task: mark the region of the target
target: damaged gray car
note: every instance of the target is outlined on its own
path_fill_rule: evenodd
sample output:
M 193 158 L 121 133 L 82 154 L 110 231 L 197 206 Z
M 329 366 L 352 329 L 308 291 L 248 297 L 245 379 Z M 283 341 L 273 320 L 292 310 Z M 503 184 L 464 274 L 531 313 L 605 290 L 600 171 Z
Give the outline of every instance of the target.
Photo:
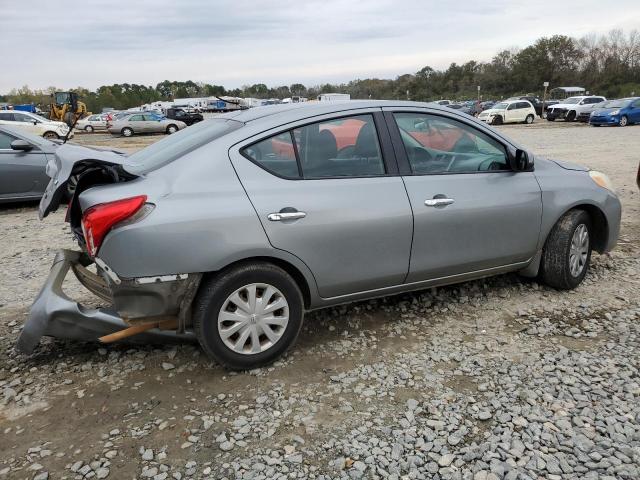
M 71 145 L 61 146 L 46 167 L 51 180 L 39 207 L 41 219 L 59 206 L 71 178 L 76 188 L 65 217 L 79 245 L 79 251 L 60 251 L 17 342 L 20 351 L 31 353 L 42 336 L 82 340 L 155 342 L 197 340 L 208 356 L 233 369 L 253 368 L 273 361 L 295 342 L 306 310 L 475 279 L 514 271 L 560 289 L 577 288 L 587 273 L 592 251 L 607 252 L 617 244 L 622 207 L 607 176 L 577 165 L 535 157 L 499 132 L 473 118 L 439 105 L 407 102 L 357 101 L 333 104 L 297 104 L 259 108 L 226 114 L 191 127 L 129 156 Z M 105 308 L 88 308 L 69 299 L 61 288 L 70 269 L 86 288 L 108 303 Z

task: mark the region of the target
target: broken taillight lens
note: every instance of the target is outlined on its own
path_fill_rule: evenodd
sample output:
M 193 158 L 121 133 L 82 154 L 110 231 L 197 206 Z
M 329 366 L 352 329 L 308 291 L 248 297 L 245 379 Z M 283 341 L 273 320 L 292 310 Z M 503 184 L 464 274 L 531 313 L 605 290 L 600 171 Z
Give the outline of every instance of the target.
M 119 223 L 128 219 L 138 212 L 145 204 L 147 197 L 146 195 L 133 197 L 96 205 L 86 210 L 83 215 L 82 222 L 82 228 L 88 252 L 92 258 L 96 255 L 105 236 L 111 229 Z

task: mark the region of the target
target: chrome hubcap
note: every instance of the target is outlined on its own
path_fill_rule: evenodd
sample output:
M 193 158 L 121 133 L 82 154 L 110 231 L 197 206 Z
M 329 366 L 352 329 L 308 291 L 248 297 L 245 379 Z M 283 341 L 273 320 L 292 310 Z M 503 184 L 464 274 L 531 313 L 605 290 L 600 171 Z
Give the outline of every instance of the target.
M 589 249 L 589 237 L 588 230 L 585 224 L 580 224 L 576 229 L 572 237 L 569 255 L 569 262 L 570 272 L 573 277 L 578 277 L 584 269 L 586 265 Z
M 278 342 L 285 332 L 289 318 L 289 307 L 285 297 L 279 290 L 271 285 L 262 283 L 255 283 L 241 287 L 227 297 L 218 315 L 218 332 L 225 345 L 233 351 L 242 354 L 256 354 L 266 351 Z

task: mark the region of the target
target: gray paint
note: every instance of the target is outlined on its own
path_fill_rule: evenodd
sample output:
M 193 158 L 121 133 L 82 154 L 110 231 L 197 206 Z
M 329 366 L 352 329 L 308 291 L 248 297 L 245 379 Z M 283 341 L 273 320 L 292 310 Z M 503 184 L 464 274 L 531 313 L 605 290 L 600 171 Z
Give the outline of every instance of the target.
M 600 209 L 607 219 L 608 227 L 605 251 L 613 248 L 618 237 L 621 205 L 614 194 L 598 186 L 589 178 L 588 171 L 535 158 L 535 172 L 497 172 L 355 179 L 285 180 L 274 177 L 239 154 L 242 145 L 310 121 L 380 109 L 438 113 L 464 122 L 494 137 L 512 153 L 520 147 L 482 122 L 444 107 L 410 102 L 348 102 L 337 104 L 272 106 L 224 115 L 246 125 L 191 152 L 171 163 L 129 182 L 91 188 L 79 195 L 82 210 L 98 203 L 143 194 L 157 207 L 141 222 L 114 229 L 105 239 L 98 255 L 120 276 L 126 278 L 217 271 L 234 262 L 258 256 L 284 260 L 301 273 L 310 289 L 310 308 L 314 308 L 461 281 L 504 272 L 522 270 L 534 275 L 541 248 L 552 226 L 571 207 L 588 204 Z M 303 219 L 279 223 L 266 221 L 266 215 L 292 206 L 309 214 Z M 60 186 L 76 162 L 92 157 L 75 150 L 66 158 L 56 160 Z M 424 200 L 442 193 L 455 199 L 453 206 L 424 208 Z M 106 163 L 112 160 L 127 169 L 127 159 L 110 154 L 90 153 Z

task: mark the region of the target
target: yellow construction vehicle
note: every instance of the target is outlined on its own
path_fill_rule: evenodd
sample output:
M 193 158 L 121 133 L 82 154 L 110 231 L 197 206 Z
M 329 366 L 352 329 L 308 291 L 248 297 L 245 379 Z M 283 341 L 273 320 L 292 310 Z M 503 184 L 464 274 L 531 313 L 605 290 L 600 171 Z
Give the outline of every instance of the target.
M 78 94 L 73 92 L 56 92 L 51 94 L 50 111 L 49 119 L 51 120 L 64 122 L 71 127 L 81 118 L 86 115 L 90 114 L 87 110 L 86 104 L 78 100 Z

